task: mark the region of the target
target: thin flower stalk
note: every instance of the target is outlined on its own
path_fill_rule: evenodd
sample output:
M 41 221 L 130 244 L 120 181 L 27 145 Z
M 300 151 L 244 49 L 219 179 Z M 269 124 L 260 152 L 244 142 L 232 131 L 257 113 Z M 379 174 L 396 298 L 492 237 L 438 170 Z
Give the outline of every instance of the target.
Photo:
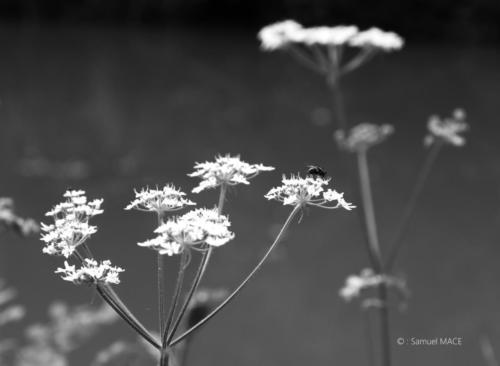
M 363 204 L 363 210 L 370 257 L 374 269 L 379 275 L 384 275 L 384 265 L 379 243 L 375 215 L 367 158 L 366 153 L 367 149 L 359 149 L 357 153 L 361 195 Z M 381 344 L 380 355 L 382 366 L 391 366 L 391 352 L 390 343 L 388 303 L 388 296 L 387 287 L 385 282 L 381 282 L 378 288 L 378 298 L 381 305 L 379 309 L 380 315 L 380 340 Z
M 404 243 L 404 236 L 408 228 L 412 216 L 419 198 L 434 164 L 443 146 L 443 142 L 438 141 L 432 145 L 428 151 L 424 162 L 418 173 L 416 180 L 411 192 L 410 197 L 406 205 L 396 230 L 390 244 L 390 248 L 385 265 L 388 272 L 392 269 L 397 258 Z
M 209 262 L 212 253 L 213 247 L 209 246 L 207 250 L 203 252 L 201 260 L 190 289 L 173 325 L 171 330 L 167 330 L 169 334 L 164 333 L 164 343 L 169 344 L 174 336 L 182 320 L 192 298 L 196 292 L 203 277 Z M 227 184 L 221 184 L 220 187 L 218 204 L 217 209 L 219 215 L 222 215 L 227 192 Z
M 274 241 L 261 259 L 253 269 L 241 283 L 226 299 L 201 321 L 187 330 L 168 344 L 172 347 L 188 337 L 202 326 L 218 313 L 235 298 L 261 268 L 273 250 L 278 244 L 289 227 L 293 219 L 302 208 L 303 205 L 297 204 L 291 212 Z

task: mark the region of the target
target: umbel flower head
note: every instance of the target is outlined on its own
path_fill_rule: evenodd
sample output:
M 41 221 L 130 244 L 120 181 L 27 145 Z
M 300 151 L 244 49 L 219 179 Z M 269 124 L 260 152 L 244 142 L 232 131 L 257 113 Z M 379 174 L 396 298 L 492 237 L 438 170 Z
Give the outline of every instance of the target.
M 229 185 L 246 184 L 248 185 L 250 179 L 256 176 L 263 171 L 271 171 L 275 169 L 274 167 L 265 166 L 261 164 L 249 164 L 241 160 L 239 155 L 233 157 L 228 154 L 224 156 L 217 156 L 214 162 L 195 163 L 195 172 L 187 175 L 191 177 L 198 177 L 202 179 L 199 185 L 192 190 L 193 193 L 198 193 L 204 190 L 218 187 L 223 184 Z
M 234 238 L 234 234 L 229 230 L 230 222 L 226 216 L 218 214 L 217 209 L 208 209 L 202 208 L 193 210 L 181 216 L 169 219 L 154 231 L 159 235 L 155 238 L 138 244 L 140 246 L 147 247 L 157 251 L 161 254 L 174 255 L 190 249 L 197 249 L 203 244 L 215 247 L 225 244 Z
M 375 27 L 370 28 L 370 29 L 360 32 L 354 36 L 349 40 L 349 45 L 354 47 L 358 47 L 367 49 L 372 50 L 380 50 L 388 52 L 401 49 L 404 44 L 404 40 L 397 34 L 393 32 L 387 32 Z
M 74 265 L 69 265 L 66 260 L 64 264 L 64 268 L 58 268 L 54 273 L 60 273 L 63 280 L 71 282 L 78 285 L 83 284 L 91 285 L 96 284 L 120 284 L 119 274 L 125 270 L 119 267 L 112 266 L 110 261 L 108 260 L 101 261 L 100 263 L 93 259 L 86 258 L 81 267 L 78 268 Z
M 464 110 L 460 109 L 455 109 L 451 117 L 441 119 L 440 117 L 435 115 L 430 117 L 427 125 L 429 133 L 424 140 L 424 145 L 429 146 L 438 141 L 439 141 L 459 147 L 465 145 L 466 140 L 461 134 L 468 130 L 469 126 L 466 120 L 466 115 Z
M 335 132 L 334 137 L 340 148 L 352 152 L 365 151 L 371 147 L 382 142 L 395 131 L 394 130 L 393 126 L 387 124 L 381 125 L 377 125 L 369 123 L 362 123 L 355 126 L 346 134 L 342 129 Z
M 262 50 L 271 51 L 288 47 L 291 43 L 300 41 L 302 34 L 302 25 L 292 20 L 287 20 L 275 23 L 262 28 L 258 34 L 258 37 L 261 42 Z
M 265 196 L 268 200 L 275 200 L 281 202 L 285 205 L 299 206 L 305 206 L 307 205 L 330 209 L 335 209 L 341 207 L 347 210 L 351 210 L 356 207 L 350 203 L 346 202 L 343 196 L 344 194 L 331 189 L 325 190 L 324 186 L 328 185 L 330 178 L 313 177 L 309 176 L 303 178 L 298 175 L 296 176 L 293 175 L 289 178 L 283 175 L 281 186 L 272 188 Z
M 153 189 L 147 188 L 140 191 L 135 191 L 135 199 L 124 209 L 130 210 L 134 209 L 142 211 L 156 212 L 159 214 L 166 212 L 179 210 L 189 205 L 195 205 L 195 203 L 184 197 L 186 194 L 172 185 L 168 184 L 161 189 Z
M 93 234 L 97 231 L 97 227 L 88 224 L 90 218 L 103 212 L 101 208 L 102 199 L 98 199 L 88 202 L 84 191 L 79 190 L 77 191 L 67 191 L 64 195 L 66 201 L 57 205 L 45 215 L 54 218 L 54 224 L 47 225 L 42 222 L 41 227 L 43 233 L 41 239 L 47 244 L 43 249 L 44 253 L 51 255 L 63 256 L 67 258 L 73 254 L 77 247 L 83 243 Z
M 347 277 L 344 287 L 340 289 L 339 294 L 346 302 L 348 302 L 360 296 L 361 292 L 368 289 L 373 288 L 385 283 L 387 286 L 396 288 L 400 293 L 407 296 L 408 292 L 406 281 L 401 278 L 384 274 L 377 274 L 370 268 L 364 268 L 359 275 L 351 275 Z

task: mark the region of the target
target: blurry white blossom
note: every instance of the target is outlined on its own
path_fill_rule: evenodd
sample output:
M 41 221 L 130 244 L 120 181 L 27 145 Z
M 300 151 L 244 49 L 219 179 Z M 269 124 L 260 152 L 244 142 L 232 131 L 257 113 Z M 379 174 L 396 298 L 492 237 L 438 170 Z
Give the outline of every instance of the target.
M 341 46 L 345 44 L 354 36 L 358 33 L 358 28 L 355 26 L 348 26 L 340 25 L 338 26 L 318 26 L 316 27 L 304 28 L 299 32 L 298 37 L 299 41 L 309 46 L 313 45 L 332 46 Z
M 29 346 L 23 347 L 16 355 L 15 366 L 68 366 L 69 362 L 65 356 L 51 347 L 44 344 L 34 344 Z
M 135 191 L 135 199 L 124 209 L 129 210 L 134 209 L 144 211 L 156 212 L 160 214 L 171 211 L 175 211 L 183 208 L 188 205 L 195 205 L 195 203 L 189 200 L 184 197 L 186 194 L 172 185 L 166 185 L 161 189 L 153 189 L 147 188 L 140 191 Z
M 325 178 L 308 176 L 304 178 L 292 175 L 290 178 L 283 176 L 281 186 L 272 188 L 265 196 L 268 200 L 277 200 L 285 205 L 300 206 L 310 205 L 324 208 L 333 209 L 341 207 L 347 210 L 352 210 L 355 206 L 345 201 L 343 194 L 331 189 L 326 190 L 324 186 L 328 185 L 330 178 Z
M 0 197 L 0 232 L 7 230 L 11 230 L 21 236 L 26 237 L 38 233 L 40 229 L 38 225 L 33 219 L 29 218 L 23 218 L 17 215 L 15 212 L 14 202 L 13 199 L 6 197 Z
M 6 286 L 4 281 L 0 278 L 0 327 L 5 325 L 9 323 L 15 322 L 20 320 L 24 317 L 25 313 L 25 308 L 18 304 L 12 304 L 12 302 L 16 296 L 16 291 L 12 288 Z
M 138 244 L 138 245 L 156 250 L 161 254 L 173 255 L 181 253 L 183 250 L 191 248 L 196 249 L 202 244 L 217 247 L 226 243 L 234 238 L 234 234 L 229 230 L 230 222 L 226 216 L 218 214 L 217 209 L 206 209 L 202 208 L 191 211 L 181 216 L 169 219 L 154 231 L 159 235 L 155 238 Z
M 45 254 L 63 256 L 67 258 L 73 254 L 77 247 L 83 243 L 93 234 L 97 231 L 97 227 L 89 225 L 89 219 L 95 215 L 102 214 L 103 210 L 100 208 L 103 201 L 102 199 L 98 199 L 88 202 L 84 191 L 67 191 L 64 195 L 66 201 L 55 206 L 53 209 L 46 213 L 46 216 L 51 216 L 54 220 L 54 224 L 47 225 L 42 223 L 42 230 L 44 233 L 41 238 L 47 245 L 42 249 Z
M 370 29 L 360 32 L 349 40 L 349 43 L 351 46 L 372 49 L 378 49 L 384 51 L 392 51 L 401 49 L 404 44 L 404 39 L 397 34 L 393 32 L 387 32 L 375 27 L 370 28 Z
M 63 280 L 72 282 L 77 285 L 82 284 L 92 285 L 93 284 L 120 284 L 119 274 L 125 270 L 119 267 L 112 266 L 110 260 L 105 260 L 100 263 L 93 259 L 86 258 L 84 261 L 82 266 L 78 268 L 74 265 L 70 265 L 66 260 L 64 264 L 64 268 L 58 268 L 54 273 L 60 273 Z
M 258 32 L 258 37 L 261 42 L 261 47 L 263 50 L 270 51 L 287 48 L 291 43 L 298 42 L 302 36 L 302 25 L 292 20 L 287 20 L 279 22 L 264 27 Z
M 386 274 L 376 274 L 370 267 L 362 270 L 359 275 L 351 275 L 347 277 L 344 287 L 340 289 L 339 294 L 344 300 L 348 302 L 360 296 L 361 292 L 370 288 L 375 288 L 382 284 L 384 284 L 389 287 L 394 287 L 401 293 L 406 295 L 408 292 L 406 282 L 404 279 Z
M 223 156 L 217 156 L 214 162 L 195 163 L 195 172 L 188 174 L 188 176 L 201 178 L 200 184 L 191 191 L 197 193 L 207 189 L 215 188 L 223 184 L 229 185 L 244 184 L 249 184 L 249 180 L 263 171 L 271 171 L 275 169 L 274 167 L 265 166 L 261 164 L 249 164 L 241 160 L 239 156 L 234 156 L 227 155 Z
M 465 145 L 466 141 L 465 139 L 461 134 L 468 130 L 469 126 L 466 121 L 466 115 L 463 109 L 455 109 L 451 117 L 442 119 L 438 116 L 431 116 L 427 126 L 430 133 L 424 138 L 424 143 L 427 147 L 437 141 L 441 141 L 459 147 Z
M 369 148 L 384 141 L 389 136 L 394 132 L 393 126 L 387 124 L 381 125 L 377 125 L 369 123 L 362 123 L 355 126 L 346 134 L 342 129 L 335 132 L 334 137 L 340 148 L 344 149 L 351 152 L 365 151 Z

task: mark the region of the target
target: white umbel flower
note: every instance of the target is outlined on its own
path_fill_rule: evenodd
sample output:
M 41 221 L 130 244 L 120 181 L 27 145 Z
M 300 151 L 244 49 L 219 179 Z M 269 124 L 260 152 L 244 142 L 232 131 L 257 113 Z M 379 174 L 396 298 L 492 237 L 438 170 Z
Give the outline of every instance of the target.
M 341 46 L 345 44 L 358 33 L 358 28 L 355 26 L 348 26 L 341 25 L 332 27 L 324 26 L 320 26 L 307 28 L 303 28 L 300 32 L 298 37 L 301 43 L 303 43 L 309 46 L 313 45 L 332 46 Z
M 89 225 L 89 219 L 94 216 L 102 213 L 101 205 L 104 200 L 98 199 L 88 202 L 84 191 L 67 191 L 64 195 L 66 201 L 55 206 L 53 209 L 46 213 L 46 216 L 51 216 L 54 220 L 54 224 L 41 224 L 42 235 L 41 240 L 46 243 L 43 252 L 50 255 L 63 256 L 67 258 L 73 254 L 77 247 L 83 243 L 93 234 L 97 231 L 97 227 Z
M 459 147 L 464 146 L 466 142 L 465 138 L 459 134 L 466 132 L 470 128 L 466 120 L 466 113 L 461 109 L 455 109 L 451 117 L 442 119 L 437 116 L 431 116 L 427 125 L 429 133 L 424 140 L 424 144 L 428 146 L 434 143 L 436 140 Z
M 226 155 L 224 156 L 217 156 L 214 162 L 195 163 L 195 172 L 187 175 L 191 177 L 198 177 L 202 179 L 199 185 L 192 190 L 193 193 L 198 193 L 204 190 L 215 188 L 223 184 L 229 185 L 246 184 L 248 185 L 250 179 L 256 176 L 263 171 L 271 171 L 275 169 L 274 167 L 266 166 L 259 164 L 249 164 L 241 160 L 239 156 L 234 156 Z
M 370 268 L 364 268 L 359 275 L 352 275 L 348 276 L 343 287 L 340 289 L 339 294 L 346 302 L 350 302 L 355 298 L 359 297 L 362 291 L 372 288 L 375 288 L 384 283 L 386 286 L 395 288 L 398 292 L 402 294 L 406 297 L 409 293 L 406 282 L 403 278 L 393 276 L 385 274 L 377 274 Z
M 172 185 L 166 185 L 161 189 L 153 189 L 147 188 L 140 191 L 135 191 L 135 199 L 124 209 L 129 210 L 133 209 L 142 211 L 155 212 L 159 214 L 166 212 L 177 211 L 189 205 L 195 205 L 195 203 L 184 197 L 186 194 Z
M 343 194 L 331 189 L 326 190 L 324 186 L 328 185 L 330 178 L 312 177 L 309 176 L 304 178 L 292 175 L 290 178 L 283 176 L 281 186 L 272 188 L 265 196 L 268 200 L 275 200 L 281 202 L 285 205 L 300 206 L 310 205 L 330 209 L 335 209 L 341 207 L 347 210 L 352 210 L 355 206 L 345 201 Z
M 61 278 L 66 281 L 72 282 L 77 285 L 82 284 L 92 285 L 93 284 L 120 284 L 119 274 L 125 270 L 119 267 L 112 266 L 110 260 L 105 260 L 100 263 L 93 259 L 86 258 L 80 268 L 76 268 L 76 265 L 70 265 L 66 260 L 64 264 L 64 268 L 59 268 L 54 272 L 61 274 Z
M 302 36 L 302 25 L 292 20 L 286 20 L 263 27 L 258 34 L 258 37 L 261 42 L 261 49 L 268 51 L 272 51 L 286 48 L 291 44 L 300 40 Z
M 203 208 L 190 211 L 184 215 L 170 219 L 155 230 L 155 233 L 160 234 L 156 238 L 137 244 L 140 246 L 147 247 L 157 251 L 161 254 L 173 255 L 178 254 L 187 249 L 197 249 L 203 244 L 215 247 L 225 244 L 234 238 L 234 234 L 229 229 L 230 223 L 227 217 L 223 215 L 219 215 L 216 209 L 205 209 Z
M 392 51 L 399 50 L 404 46 L 404 39 L 397 34 L 393 32 L 387 32 L 375 27 L 370 28 L 370 29 L 360 32 L 349 40 L 349 44 L 354 47 L 358 47 L 372 49 L 376 49 L 388 52 Z
M 352 152 L 356 152 L 366 150 L 371 147 L 382 142 L 395 131 L 394 130 L 393 126 L 387 124 L 381 125 L 377 125 L 369 123 L 362 123 L 355 126 L 346 134 L 342 129 L 335 132 L 334 137 L 340 148 Z

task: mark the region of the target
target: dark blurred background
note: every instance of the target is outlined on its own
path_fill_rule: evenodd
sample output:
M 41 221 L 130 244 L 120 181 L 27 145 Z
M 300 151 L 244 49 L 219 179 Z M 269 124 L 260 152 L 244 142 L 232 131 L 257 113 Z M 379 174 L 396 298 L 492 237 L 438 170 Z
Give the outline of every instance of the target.
M 238 239 L 217 251 L 207 277 L 207 285 L 233 288 L 262 254 L 289 210 L 262 197 L 270 187 L 278 184 L 282 173 L 303 171 L 306 164 L 319 164 L 329 172 L 337 189 L 354 198 L 349 166 L 333 144 L 329 93 L 322 79 L 302 68 L 286 53 L 262 53 L 255 35 L 262 25 L 291 17 L 307 25 L 347 23 L 363 27 L 377 26 L 400 33 L 408 41 L 403 51 L 379 56 L 343 81 L 350 122 L 392 123 L 397 133 L 370 155 L 376 203 L 383 249 L 393 231 L 425 153 L 422 143 L 429 114 L 448 115 L 456 106 L 466 109 L 471 127 L 465 149 L 445 148 L 435 166 L 418 206 L 397 270 L 407 277 L 412 294 L 407 312 L 392 314 L 393 337 L 463 336 L 463 347 L 394 348 L 395 365 L 482 365 L 479 338 L 486 334 L 500 353 L 499 229 L 500 225 L 500 163 L 498 103 L 500 95 L 499 1 L 491 1 L 219 1 L 67 1 L 0 1 L 0 195 L 16 199 L 18 214 L 41 219 L 67 188 L 84 188 L 91 197 L 104 197 L 105 214 L 94 219 L 100 230 L 89 243 L 96 254 L 126 268 L 118 290 L 150 328 L 155 328 L 155 261 L 153 253 L 134 245 L 152 236 L 154 217 L 122 210 L 133 197 L 133 188 L 173 182 L 188 191 L 198 183 L 187 177 L 195 161 L 211 160 L 218 153 L 241 154 L 244 160 L 277 166 L 276 171 L 257 177 L 249 187 L 239 187 L 229 194 L 227 209 Z M 240 298 L 201 331 L 193 344 L 190 365 L 366 365 L 364 325 L 358 304 L 346 304 L 336 295 L 346 276 L 358 272 L 368 264 L 356 213 L 310 210 Z M 75 304 L 96 301 L 92 291 L 65 283 L 52 273 L 62 261 L 41 254 L 41 242 L 8 236 L 0 237 L 0 275 L 20 291 L 19 301 L 27 305 L 29 314 L 23 325 L 45 319 L 47 305 L 57 298 Z M 130 329 L 121 324 L 72 358 L 71 366 L 87 366 L 96 349 L 118 338 L 133 338 Z M 217 200 L 216 191 L 189 197 L 211 207 Z M 169 275 L 174 277 L 177 265 L 171 264 Z M 11 332 L 20 336 L 22 326 Z
M 102 24 L 133 24 L 152 27 L 164 27 L 168 25 L 193 25 L 228 26 L 242 28 L 254 27 L 285 18 L 299 19 L 307 25 L 318 23 L 354 23 L 363 27 L 375 24 L 383 28 L 389 28 L 401 33 L 410 39 L 420 39 L 468 41 L 496 41 L 500 35 L 500 2 L 492 0 L 420 0 L 408 1 L 386 0 L 374 1 L 352 0 L 278 0 L 274 1 L 254 0 L 110 0 L 103 1 L 91 0 L 3 0 L 0 5 L 0 17 L 7 21 Z

